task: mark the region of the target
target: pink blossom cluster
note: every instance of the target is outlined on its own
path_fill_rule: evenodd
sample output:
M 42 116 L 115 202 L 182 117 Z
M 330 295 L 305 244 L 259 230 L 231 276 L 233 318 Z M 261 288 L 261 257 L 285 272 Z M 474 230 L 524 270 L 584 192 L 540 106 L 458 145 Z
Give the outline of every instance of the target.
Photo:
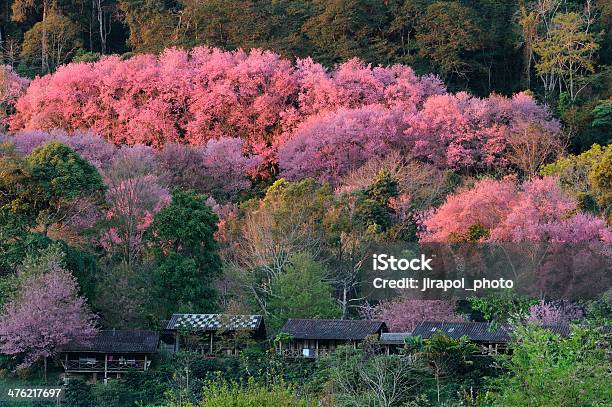
M 280 166 L 289 178 L 307 175 L 332 180 L 355 166 L 346 159 L 354 156 L 358 163 L 366 156 L 385 154 L 390 149 L 400 149 L 420 159 L 445 167 L 467 171 L 503 167 L 507 164 L 503 156 L 507 131 L 526 122 L 553 131 L 558 131 L 558 125 L 545 106 L 537 104 L 531 96 L 522 93 L 510 98 L 494 95 L 481 99 L 462 92 L 450 95 L 438 78 L 430 75 L 418 77 L 409 66 L 399 65 L 374 67 L 354 58 L 330 70 L 308 58 L 291 63 L 273 52 L 256 49 L 246 52 L 242 50 L 228 52 L 208 47 L 197 47 L 189 51 L 171 48 L 159 55 L 140 55 L 124 60 L 112 55 L 94 63 L 67 64 L 54 73 L 33 80 L 26 93 L 17 101 L 11 123 L 13 131 L 36 130 L 93 131 L 115 144 L 144 144 L 159 148 L 170 143 L 205 145 L 212 139 L 237 138 L 244 140 L 243 152 L 258 154 L 268 164 L 275 164 L 279 147 Z M 300 170 L 309 159 L 312 165 L 307 174 L 301 174 Z
M 26 155 L 30 154 L 36 147 L 51 141 L 58 141 L 70 147 L 84 159 L 99 169 L 106 167 L 111 162 L 117 151 L 117 147 L 107 142 L 102 138 L 89 131 L 78 131 L 69 135 L 65 132 L 56 129 L 49 132 L 40 130 L 34 130 L 19 132 L 12 136 L 0 136 L 3 139 L 14 144 L 17 152 Z
M 561 189 L 557 179 L 553 177 L 531 179 L 520 185 L 512 177 L 500 180 L 484 179 L 478 182 L 471 188 L 465 188 L 448 197 L 443 205 L 422 221 L 425 228 L 420 240 L 432 242 L 466 241 L 469 228 L 476 225 L 489 232 L 480 240 L 503 242 L 546 241 L 556 243 L 574 243 L 594 241 L 611 242 L 611 232 L 604 220 L 588 214 L 577 212 L 577 201 Z
M 8 114 L 12 113 L 14 105 L 20 96 L 24 93 L 28 86 L 30 81 L 26 78 L 19 76 L 9 65 L 0 65 L 0 110 L 2 115 L 0 118 L 0 125 L 5 128 L 8 124 Z
M 312 175 L 322 181 L 335 182 L 371 157 L 383 157 L 391 151 L 398 151 L 421 161 L 463 172 L 485 171 L 505 169 L 509 163 L 505 157 L 508 147 L 508 133 L 522 128 L 527 125 L 535 125 L 543 130 L 555 133 L 559 132 L 559 123 L 552 119 L 547 108 L 536 103 L 534 99 L 522 92 L 509 98 L 495 95 L 482 99 L 461 92 L 456 94 L 435 94 L 409 106 L 405 101 L 394 107 L 378 103 L 350 109 L 342 108 L 312 116 L 298 125 L 294 133 L 279 150 L 279 163 L 283 175 L 291 179 Z
M 225 137 L 209 140 L 204 146 L 190 146 L 170 143 L 157 150 L 142 144 L 137 144 L 120 148 L 89 131 L 69 133 L 56 129 L 48 132 L 40 130 L 23 131 L 12 135 L 0 135 L 0 142 L 7 141 L 13 144 L 18 153 L 28 155 L 37 147 L 51 141 L 58 141 L 69 146 L 83 158 L 98 168 L 108 181 L 108 171 L 117 172 L 123 164 L 128 166 L 121 171 L 135 172 L 134 165 L 142 167 L 136 171 L 141 175 L 152 173 L 174 186 L 182 187 L 206 193 L 218 192 L 224 194 L 232 194 L 250 187 L 250 179 L 257 175 L 263 160 L 262 156 L 254 154 L 247 154 L 244 139 Z
M 40 275 L 36 275 L 29 278 L 23 283 L 20 296 L 5 305 L 0 320 L 0 352 L 9 355 L 26 354 L 20 367 L 26 367 L 44 358 L 53 356 L 60 347 L 71 341 L 86 340 L 90 338 L 96 333 L 95 318 L 87 306 L 85 298 L 79 296 L 77 283 L 74 277 L 67 271 L 63 269 L 55 269 Z
M 573 321 L 580 319 L 585 315 L 583 311 L 578 305 L 563 301 L 554 303 L 541 300 L 538 304 L 532 305 L 529 309 L 529 315 L 526 321 L 541 325 L 549 325 L 568 324 Z
M 371 316 L 384 321 L 392 332 L 412 332 L 418 323 L 422 321 L 435 321 L 458 322 L 465 321 L 464 317 L 459 314 L 455 311 L 455 301 L 438 300 L 412 299 L 399 298 L 399 299 L 384 302 L 374 307 L 370 312 Z

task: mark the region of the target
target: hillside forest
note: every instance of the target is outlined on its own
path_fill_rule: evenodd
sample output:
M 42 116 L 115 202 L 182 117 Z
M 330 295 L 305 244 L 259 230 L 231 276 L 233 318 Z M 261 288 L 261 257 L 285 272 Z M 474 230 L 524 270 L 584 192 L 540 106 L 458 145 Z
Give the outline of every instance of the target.
M 0 12 L 0 383 L 59 383 L 57 357 L 60 347 L 104 329 L 156 329 L 174 313 L 258 314 L 265 318 L 269 339 L 247 345 L 238 357 L 203 358 L 188 352 L 160 357 L 149 371 L 132 373 L 106 384 L 70 381 L 64 406 L 78 406 L 597 406 L 610 404 L 610 339 L 601 328 L 611 325 L 610 248 L 612 238 L 612 5 L 606 0 L 437 1 L 423 0 L 92 0 L 6 0 Z M 528 295 L 494 293 L 461 301 L 396 298 L 372 302 L 362 291 L 364 264 L 379 245 L 433 243 L 459 247 L 512 243 L 549 250 L 536 268 L 541 281 L 553 281 L 578 267 L 572 285 L 601 289 L 597 298 L 552 299 L 537 287 Z M 314 361 L 288 361 L 273 351 L 288 318 L 382 320 L 392 332 L 411 332 L 421 320 L 483 321 L 514 326 L 511 353 L 483 358 L 469 341 L 441 336 L 407 341 L 399 355 L 382 354 L 370 341 Z M 579 261 L 569 265 L 554 249 L 562 244 L 583 250 Z M 571 325 L 571 334 L 564 338 L 541 326 Z

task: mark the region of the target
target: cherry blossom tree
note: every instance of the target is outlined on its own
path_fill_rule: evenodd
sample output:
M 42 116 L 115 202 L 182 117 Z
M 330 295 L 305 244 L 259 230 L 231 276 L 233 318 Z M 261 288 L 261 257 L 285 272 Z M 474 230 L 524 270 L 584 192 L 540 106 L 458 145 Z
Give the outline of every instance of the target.
M 28 79 L 22 77 L 15 73 L 12 67 L 7 65 L 0 65 L 0 127 L 5 128 L 8 124 L 8 116 L 13 113 L 14 107 L 17 100 L 25 91 L 29 83 Z
M 106 168 L 112 161 L 117 151 L 117 147 L 105 140 L 100 136 L 87 131 L 83 132 L 78 131 L 69 135 L 63 131 L 55 129 L 49 132 L 38 130 L 25 131 L 17 133 L 15 135 L 7 137 L 6 140 L 14 144 L 17 152 L 24 155 L 28 155 L 37 147 L 51 141 L 57 141 L 70 147 L 83 158 L 93 165 L 100 169 Z
M 387 325 L 392 332 L 412 332 L 418 323 L 422 321 L 436 321 L 457 322 L 464 321 L 464 318 L 455 312 L 455 303 L 451 301 L 438 300 L 405 299 L 402 298 L 385 302 L 375 307 L 372 314 L 378 319 L 385 321 Z
M 38 361 L 54 356 L 60 347 L 74 340 L 86 340 L 90 338 L 96 333 L 95 318 L 89 309 L 84 298 L 78 295 L 78 286 L 75 279 L 69 272 L 62 268 L 57 268 L 40 275 L 35 275 L 28 278 L 22 284 L 19 295 L 14 299 L 6 304 L 0 318 L 0 352 L 8 355 L 23 356 L 20 367 L 27 367 Z
M 576 199 L 562 190 L 556 177 L 545 177 L 543 178 L 535 178 L 524 183 L 515 199 L 510 205 L 507 215 L 498 225 L 491 229 L 490 238 L 494 241 L 510 241 L 514 242 L 537 241 L 547 241 L 561 243 L 573 242 L 574 243 L 609 239 L 610 231 L 603 220 L 584 213 L 576 213 L 577 205 Z
M 202 192 L 206 188 L 204 176 L 204 168 L 201 149 L 195 148 L 193 146 L 169 143 L 156 153 L 156 157 L 157 173 L 170 185 L 181 188 Z
M 542 325 L 547 325 L 568 324 L 583 317 L 584 313 L 580 307 L 571 303 L 563 301 L 556 303 L 546 302 L 542 299 L 538 304 L 532 305 L 529 309 L 529 315 L 526 321 Z
M 154 172 L 156 168 L 155 156 L 151 148 L 140 145 L 132 147 L 123 147 L 116 156 L 110 167 L 104 174 L 105 181 L 108 187 L 106 198 L 110 206 L 106 214 L 106 220 L 101 239 L 102 246 L 110 253 L 118 255 L 129 264 L 141 255 L 143 233 L 152 222 L 155 214 L 170 203 L 170 194 L 160 178 Z
M 466 241 L 470 240 L 470 228 L 478 226 L 489 233 L 491 229 L 497 227 L 508 215 L 511 210 L 510 206 L 515 200 L 518 193 L 515 183 L 511 178 L 498 181 L 486 178 L 476 183 L 472 188 L 464 188 L 447 197 L 443 205 L 423 222 L 426 230 L 421 237 L 421 241 L 435 242 Z
M 516 242 L 543 241 L 559 243 L 598 241 L 608 241 L 610 237 L 610 230 L 602 219 L 583 213 L 577 213 L 577 200 L 562 190 L 556 177 L 545 177 L 532 179 L 519 186 L 513 178 L 506 178 L 500 181 L 485 179 L 479 181 L 471 188 L 464 188 L 447 197 L 446 202 L 423 221 L 426 230 L 421 237 L 421 241 L 436 241 L 440 242 L 473 240 L 470 232 L 476 225 L 482 232 L 477 240 L 501 242 Z
M 536 126 L 555 138 L 559 130 L 559 123 L 553 119 L 548 109 L 523 92 L 508 98 L 497 95 L 479 99 L 464 92 L 449 94 L 438 77 L 428 75 L 418 77 L 410 67 L 402 65 L 373 67 L 357 59 L 352 59 L 330 70 L 308 58 L 291 62 L 272 52 L 258 49 L 229 51 L 206 47 L 196 47 L 189 52 L 171 47 L 158 56 L 142 54 L 123 60 L 116 56 L 107 56 L 97 62 L 64 65 L 52 74 L 34 79 L 24 95 L 17 100 L 10 128 L 15 131 L 61 129 L 71 134 L 78 130 L 95 132 L 115 144 L 144 144 L 159 148 L 168 143 L 185 143 L 204 146 L 211 140 L 230 137 L 244 140 L 243 153 L 260 155 L 268 167 L 275 167 L 277 149 L 290 142 L 289 150 L 299 148 L 310 132 L 315 141 L 308 158 L 315 159 L 322 141 L 316 135 L 323 127 L 335 135 L 331 145 L 350 138 L 357 129 L 340 125 L 343 119 L 369 116 L 368 122 L 357 126 L 377 134 L 374 144 L 381 142 L 379 135 L 387 131 L 394 140 L 399 133 L 398 123 L 402 123 L 402 147 L 408 146 L 414 157 L 442 168 L 450 168 L 465 172 L 493 171 L 507 168 L 508 134 L 517 134 L 520 123 Z M 370 140 L 361 155 L 377 154 Z M 285 156 L 286 171 L 298 173 L 301 159 L 296 159 L 297 169 L 290 168 Z
M 404 125 L 403 114 L 399 111 L 393 110 L 377 105 L 373 105 L 357 109 L 341 109 L 334 113 L 311 118 L 298 127 L 293 138 L 281 147 L 279 154 L 279 163 L 282 175 L 289 179 L 298 179 L 312 177 L 322 181 L 338 182 L 346 174 L 362 165 L 371 157 L 381 157 L 402 146 Z
M 152 222 L 155 214 L 170 203 L 170 194 L 167 188 L 160 186 L 157 178 L 153 174 L 125 179 L 114 183 L 107 193 L 107 199 L 111 206 L 106 215 L 106 222 L 108 226 L 103 233 L 101 239 L 102 244 L 109 253 L 118 252 L 125 261 L 131 263 L 141 254 L 143 233 Z
M 257 168 L 262 162 L 261 157 L 257 155 L 246 156 L 243 152 L 245 142 L 239 138 L 225 138 L 209 140 L 206 145 L 202 150 L 202 161 L 203 169 L 207 182 L 207 192 L 211 193 L 232 194 L 244 189 L 247 189 L 251 184 L 248 176 L 255 173 Z

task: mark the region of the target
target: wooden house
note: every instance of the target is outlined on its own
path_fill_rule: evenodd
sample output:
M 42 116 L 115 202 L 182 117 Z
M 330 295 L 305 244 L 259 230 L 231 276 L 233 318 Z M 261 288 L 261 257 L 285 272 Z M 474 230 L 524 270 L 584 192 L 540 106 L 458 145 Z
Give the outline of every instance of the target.
M 440 332 L 451 338 L 458 339 L 465 336 L 472 342 L 480 347 L 482 354 L 490 355 L 506 351 L 507 345 L 511 338 L 512 328 L 509 324 L 497 324 L 493 325 L 487 322 L 441 322 L 423 321 L 418 324 L 412 333 L 413 336 L 419 336 L 425 339 L 430 339 L 435 332 Z M 569 336 L 570 330 L 569 325 L 551 325 L 542 327 L 552 331 L 564 337 Z
M 409 333 L 403 333 L 389 332 L 387 333 L 382 333 L 379 343 L 383 347 L 386 354 L 394 354 L 399 352 L 399 349 L 404 348 L 405 340 L 413 334 Z
M 237 355 L 241 349 L 251 342 L 266 339 L 266 330 L 262 315 L 197 314 L 173 314 L 162 331 L 162 349 L 172 352 L 185 351 L 196 352 L 205 355 L 211 355 L 223 354 L 227 356 Z
M 92 338 L 85 341 L 74 341 L 61 348 L 59 354 L 59 360 L 65 372 L 65 378 L 82 376 L 96 383 L 100 375 L 105 381 L 110 377 L 119 377 L 128 370 L 136 370 L 145 371 L 149 369 L 152 357 L 157 351 L 159 340 L 159 333 L 154 331 L 134 330 L 101 330 Z
M 384 321 L 368 320 L 327 320 L 305 319 L 289 319 L 281 329 L 281 335 L 287 337 L 286 341 L 277 341 L 276 348 L 278 353 L 286 357 L 299 358 L 317 358 L 335 350 L 336 346 L 347 345 L 356 346 L 370 336 L 379 339 L 381 334 L 388 331 Z

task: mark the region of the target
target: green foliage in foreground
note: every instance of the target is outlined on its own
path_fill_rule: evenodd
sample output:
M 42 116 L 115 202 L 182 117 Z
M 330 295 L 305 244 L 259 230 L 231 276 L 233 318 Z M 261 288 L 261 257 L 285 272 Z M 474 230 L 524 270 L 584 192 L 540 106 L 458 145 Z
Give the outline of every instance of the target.
M 550 331 L 534 326 L 518 326 L 515 331 L 516 337 L 512 346 L 512 354 L 504 358 L 504 365 L 507 369 L 507 374 L 495 381 L 495 392 L 488 394 L 488 400 L 492 406 L 542 406 L 607 406 L 612 404 L 612 388 L 610 384 L 610 365 L 605 346 L 606 340 L 597 330 L 574 327 L 570 337 L 563 339 Z
M 180 353 L 158 361 L 151 371 L 129 373 L 119 380 L 91 385 L 75 382 L 67 389 L 66 407 L 125 407 L 129 406 L 212 407 L 284 407 L 288 406 L 379 407 L 469 406 L 494 407 L 580 407 L 611 406 L 612 394 L 609 384 L 610 366 L 606 353 L 609 345 L 602 333 L 595 329 L 573 327 L 571 337 L 563 338 L 542 328 L 531 326 L 517 326 L 512 344 L 512 354 L 485 358 L 477 353 L 475 346 L 464 339 L 450 339 L 440 334 L 425 340 L 416 337 L 408 343 L 401 354 L 385 355 L 375 341 L 366 340 L 357 350 L 350 346 L 339 347 L 335 353 L 316 361 L 283 359 L 274 354 L 253 348 L 243 351 L 240 357 L 205 359 L 196 354 Z
M 297 396 L 292 386 L 288 386 L 281 382 L 273 385 L 265 385 L 250 379 L 247 384 L 242 385 L 237 382 L 213 381 L 206 384 L 202 391 L 202 399 L 198 404 L 184 403 L 182 400 L 172 397 L 168 403 L 168 407 L 193 407 L 197 406 L 202 407 L 253 407 L 258 406 L 281 407 L 305 407 L 309 404 Z
M 472 310 L 480 312 L 484 319 L 494 324 L 507 323 L 513 320 L 520 320 L 529 314 L 529 308 L 533 305 L 537 304 L 538 300 L 525 296 L 517 295 L 509 290 L 508 292 L 480 297 L 473 297 L 469 298 L 469 303 Z

